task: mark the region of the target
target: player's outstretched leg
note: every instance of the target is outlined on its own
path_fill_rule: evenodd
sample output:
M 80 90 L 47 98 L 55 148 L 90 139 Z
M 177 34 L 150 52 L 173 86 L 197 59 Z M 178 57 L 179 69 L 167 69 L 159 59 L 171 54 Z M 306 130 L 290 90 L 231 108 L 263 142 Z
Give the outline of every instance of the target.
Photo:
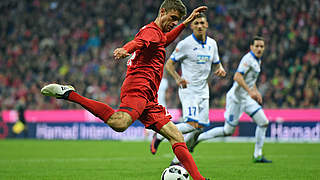
M 46 96 L 49 96 L 54 97 L 60 99 L 66 99 L 66 98 L 71 91 L 75 91 L 74 87 L 73 87 L 70 85 L 64 85 L 54 84 L 50 84 L 45 86 L 41 89 L 41 93 Z
M 57 97 L 55 98 L 68 100 L 70 101 L 79 104 L 83 107 L 102 120 L 115 130 L 116 131 L 121 131 L 126 128 L 124 127 L 119 127 L 122 126 L 120 121 L 115 121 L 115 123 L 109 121 L 108 124 L 107 122 L 112 115 L 116 112 L 109 106 L 103 103 L 86 98 L 80 95 L 75 92 L 75 88 L 69 85 L 50 84 L 45 86 L 41 89 L 41 93 L 46 96 Z

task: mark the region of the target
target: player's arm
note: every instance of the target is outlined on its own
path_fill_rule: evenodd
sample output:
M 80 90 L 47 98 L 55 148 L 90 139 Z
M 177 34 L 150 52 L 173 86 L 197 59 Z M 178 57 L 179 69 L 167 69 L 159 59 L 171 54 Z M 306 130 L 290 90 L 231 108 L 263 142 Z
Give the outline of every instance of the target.
M 169 32 L 165 34 L 167 39 L 165 47 L 166 46 L 167 46 L 177 38 L 179 34 L 183 31 L 183 29 L 189 25 L 199 13 L 207 10 L 207 8 L 206 6 L 202 6 L 193 10 L 193 11 L 181 24 Z
M 167 46 L 177 38 L 180 33 L 184 30 L 185 26 L 182 22 L 180 25 L 174 28 L 174 29 L 167 33 L 165 35 L 167 39 L 165 47 Z
M 225 71 L 221 62 L 218 63 L 213 65 L 215 70 L 214 74 L 217 76 L 224 77 L 226 76 L 226 71 Z
M 208 9 L 207 6 L 201 6 L 197 8 L 193 10 L 193 11 L 183 22 L 184 25 L 187 26 L 194 20 L 197 15 L 199 15 L 199 13 L 206 11 Z
M 242 74 L 240 72 L 236 72 L 233 79 L 243 88 L 247 91 L 251 98 L 255 100 L 260 104 L 262 104 L 262 98 L 259 92 L 258 94 L 257 91 L 253 89 L 250 89 L 246 82 L 245 81 Z
M 187 87 L 187 83 L 188 83 L 185 79 L 181 78 L 181 76 L 177 73 L 176 68 L 176 62 L 171 59 L 168 59 L 165 65 L 165 67 L 168 73 L 174 78 L 176 82 L 179 87 L 185 88 Z
M 258 97 L 258 101 L 256 101 L 260 104 L 262 104 L 262 100 L 263 102 L 262 97 L 260 93 L 261 92 L 259 92 L 257 87 L 256 84 L 254 84 L 253 89 L 257 95 Z
M 226 71 L 225 71 L 221 62 L 219 59 L 218 45 L 217 45 L 216 41 L 214 41 L 213 46 L 213 61 L 214 73 L 216 76 L 225 77 L 226 73 Z
M 124 58 L 128 56 L 135 51 L 144 47 L 145 46 L 145 42 L 143 40 L 137 39 L 133 39 L 135 40 L 130 41 L 123 46 L 122 48 L 118 48 L 114 50 L 113 54 L 115 59 L 120 59 Z

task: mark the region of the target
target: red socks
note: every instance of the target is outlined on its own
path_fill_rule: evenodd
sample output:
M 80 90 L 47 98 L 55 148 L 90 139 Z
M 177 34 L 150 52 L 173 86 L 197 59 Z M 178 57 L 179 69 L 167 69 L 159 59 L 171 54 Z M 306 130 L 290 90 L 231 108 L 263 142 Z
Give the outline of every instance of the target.
M 173 150 L 175 154 L 181 163 L 182 163 L 186 170 L 187 170 L 194 180 L 203 180 L 205 179 L 200 173 L 198 170 L 196 165 L 189 151 L 188 150 L 185 142 L 180 142 L 182 143 L 175 143 L 172 147 Z
M 115 111 L 109 106 L 103 103 L 86 98 L 80 95 L 73 91 L 71 91 L 67 99 L 68 100 L 79 104 L 86 109 L 96 116 L 98 117 L 105 122 L 109 121 L 108 120 Z
M 89 99 L 82 96 L 73 91 L 71 91 L 67 99 L 68 100 L 79 104 L 86 109 L 105 122 L 109 121 L 108 120 L 115 112 L 111 107 L 107 105 L 100 102 Z M 200 174 L 194 161 L 189 151 L 188 150 L 185 142 L 180 142 L 182 143 L 175 143 L 172 147 L 173 150 L 175 154 L 179 160 L 183 165 L 192 177 L 195 180 L 204 180 L 205 178 Z

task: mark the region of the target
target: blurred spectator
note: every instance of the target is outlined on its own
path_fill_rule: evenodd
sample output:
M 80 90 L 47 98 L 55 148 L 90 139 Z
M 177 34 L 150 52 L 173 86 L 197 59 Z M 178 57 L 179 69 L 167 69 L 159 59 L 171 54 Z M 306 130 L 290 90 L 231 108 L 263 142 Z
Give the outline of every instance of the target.
M 87 97 L 106 102 L 115 108 L 118 104 L 119 88 L 124 78 L 126 69 L 125 61 L 116 62 L 112 57 L 113 49 L 124 44 L 120 39 L 130 40 L 138 30 L 137 23 L 141 27 L 154 18 L 161 0 L 99 0 L 93 1 L 79 0 L 69 1 L 57 0 L 51 1 L 29 0 L 0 1 L 0 101 L 2 109 L 14 109 L 15 105 L 22 98 L 28 100 L 28 109 L 68 109 L 81 108 L 72 103 L 63 104 L 58 100 L 44 97 L 40 95 L 39 90 L 44 84 L 53 82 L 71 84 L 77 87 L 77 91 Z M 320 12 L 320 0 L 276 0 L 272 1 L 226 0 L 206 1 L 184 0 L 189 10 L 204 3 L 210 8 L 207 13 L 210 24 L 209 33 L 218 41 L 220 54 L 223 63 L 229 74 L 227 79 L 219 80 L 211 77 L 211 106 L 217 108 L 224 108 L 224 96 L 232 83 L 232 76 L 240 59 L 240 55 L 248 51 L 247 46 L 248 38 L 260 33 L 266 40 L 266 49 L 262 62 L 263 74 L 257 84 L 263 94 L 265 108 L 320 108 L 320 102 L 320 63 Z M 167 108 L 179 108 L 179 103 L 176 86 L 172 86 L 173 82 L 171 78 L 169 82 Z M 177 41 L 185 37 L 190 31 L 186 30 Z M 174 43 L 166 49 L 171 53 L 175 45 Z

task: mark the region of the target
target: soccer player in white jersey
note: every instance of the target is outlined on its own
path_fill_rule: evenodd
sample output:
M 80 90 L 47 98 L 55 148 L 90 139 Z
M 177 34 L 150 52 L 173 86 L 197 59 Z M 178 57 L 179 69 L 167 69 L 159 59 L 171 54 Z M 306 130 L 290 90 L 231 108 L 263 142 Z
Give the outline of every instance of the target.
M 158 92 L 158 103 L 163 106 L 166 107 L 167 107 L 166 102 L 166 92 L 168 88 L 168 81 L 166 77 L 164 76 L 166 75 L 164 75 L 161 81 Z
M 224 127 L 217 127 L 210 130 L 199 135 L 198 140 L 191 148 L 193 149 L 198 142 L 212 138 L 232 135 L 236 127 L 243 112 L 247 113 L 253 120 L 257 125 L 255 135 L 256 141 L 253 158 L 253 162 L 258 163 L 271 163 L 272 161 L 268 160 L 263 156 L 262 152 L 265 136 L 269 121 L 268 120 L 262 109 L 262 97 L 257 89 L 256 84 L 257 79 L 260 72 L 261 57 L 262 57 L 264 51 L 265 45 L 263 37 L 255 36 L 250 43 L 250 52 L 243 56 L 238 67 L 237 71 L 234 76 L 234 81 L 232 88 L 228 92 L 226 97 L 226 101 L 225 122 Z
M 184 137 L 186 142 L 190 139 L 192 139 L 200 133 L 203 127 L 209 126 L 210 122 L 208 117 L 209 113 L 209 89 L 207 79 L 210 74 L 212 63 L 215 67 L 215 71 L 214 74 L 218 76 L 224 77 L 226 73 L 219 59 L 217 44 L 215 40 L 207 36 L 208 23 L 205 15 L 201 12 L 191 24 L 191 28 L 194 32 L 183 40 L 179 42 L 175 50 L 168 61 L 166 63 L 165 67 L 167 71 L 175 80 L 179 88 L 179 96 L 182 106 L 184 123 L 177 124 L 178 129 L 184 134 L 188 134 Z M 159 134 L 154 134 L 150 147 L 152 154 L 155 154 L 160 142 L 165 138 Z M 181 62 L 182 75 L 180 76 L 175 69 L 175 65 L 177 62 Z M 171 164 L 178 164 L 179 162 L 176 157 Z

